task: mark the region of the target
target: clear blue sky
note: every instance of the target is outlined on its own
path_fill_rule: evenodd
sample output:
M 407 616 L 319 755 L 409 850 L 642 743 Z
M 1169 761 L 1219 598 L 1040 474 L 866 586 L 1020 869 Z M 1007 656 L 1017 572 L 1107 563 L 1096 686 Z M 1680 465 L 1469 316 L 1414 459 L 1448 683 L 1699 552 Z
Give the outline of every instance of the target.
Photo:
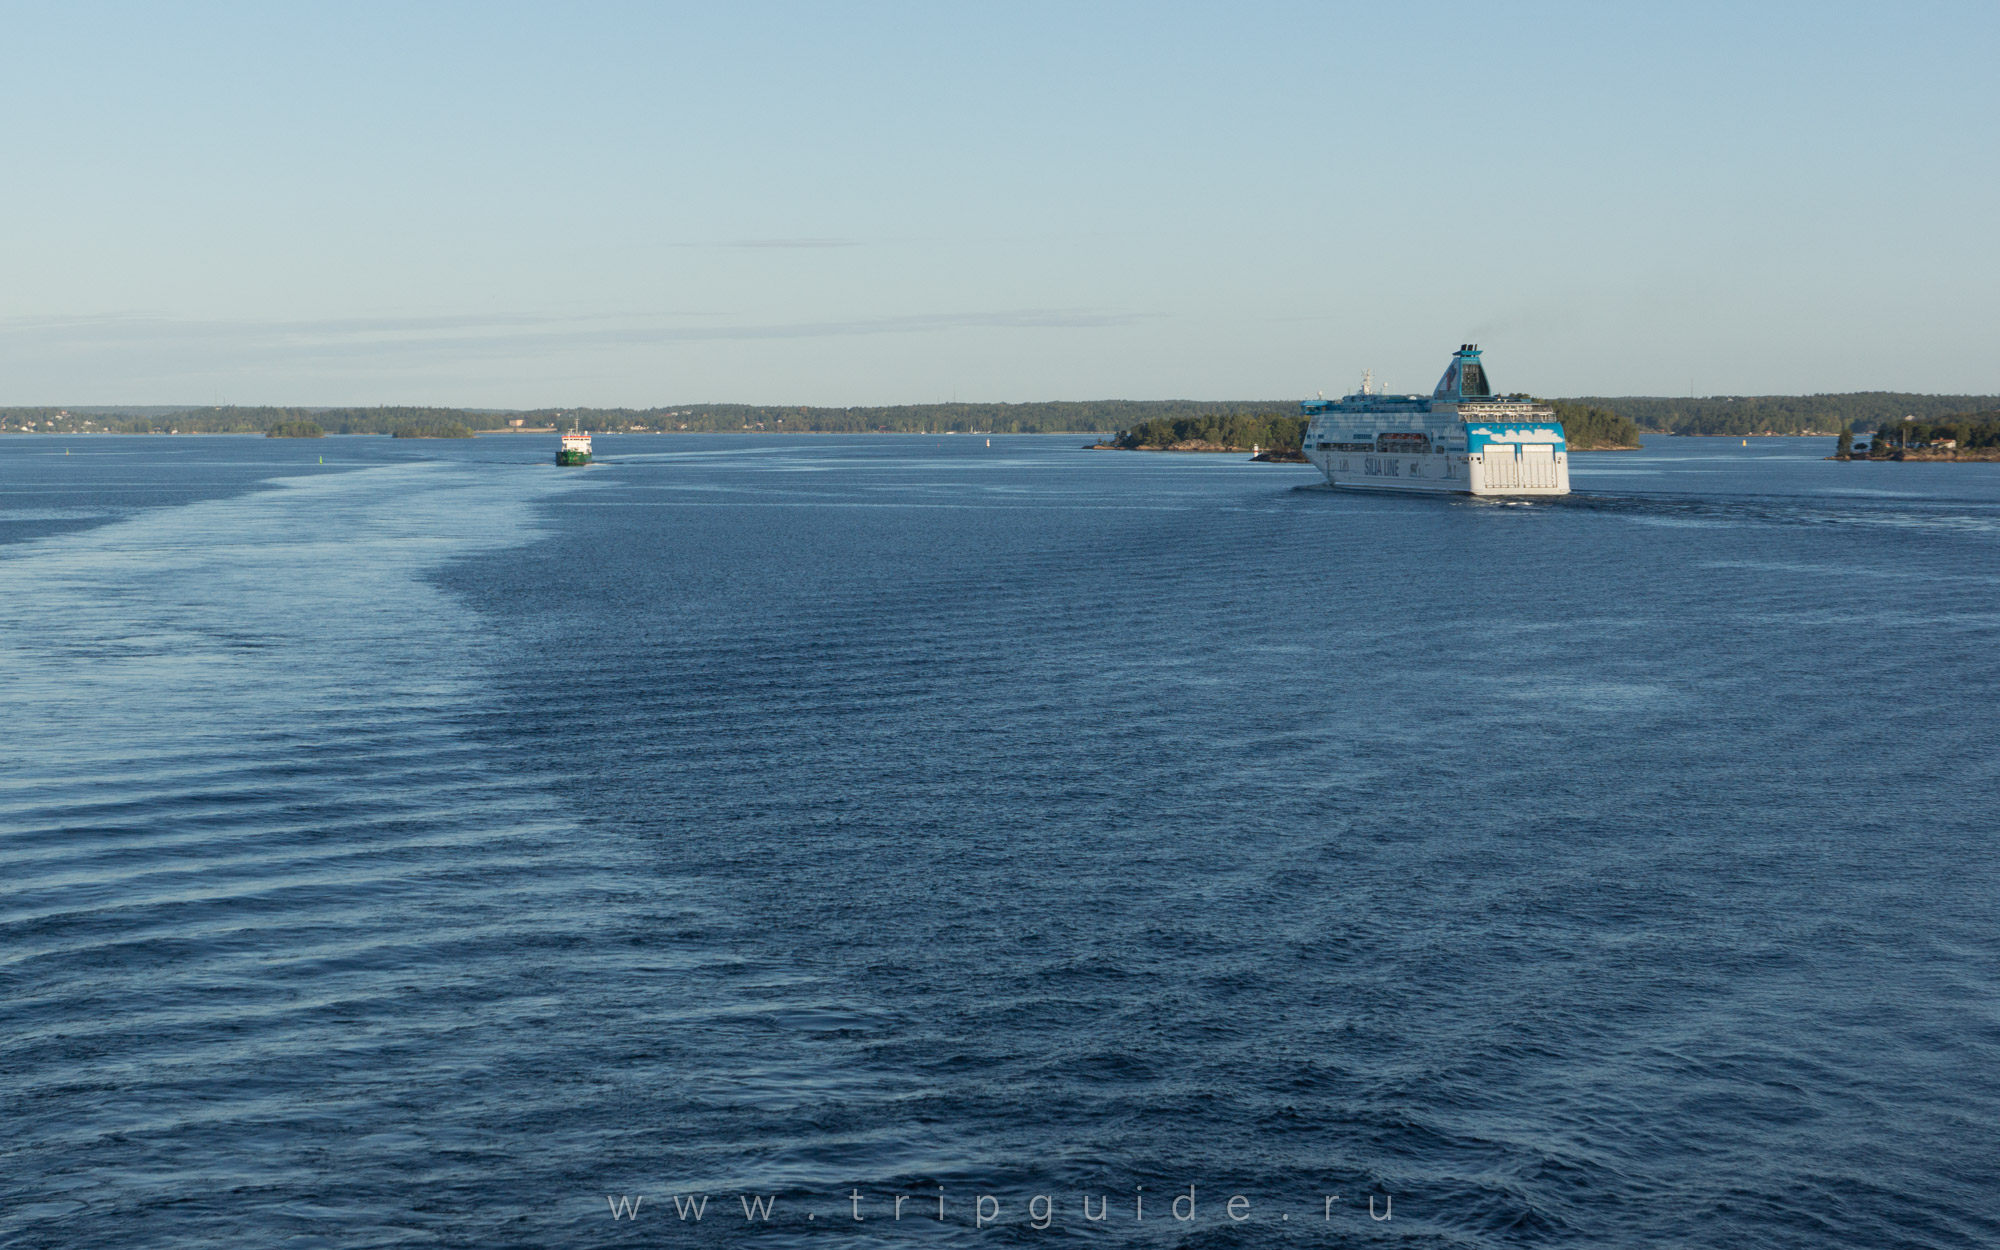
M 1028 4 L 37 6 L 1 10 L 0 403 L 437 403 L 494 405 L 1282 397 L 1349 390 L 1365 366 L 1397 388 L 1428 387 L 1458 342 L 1481 341 L 1499 384 L 1546 394 L 1750 393 L 1878 389 L 2000 392 L 2000 4 Z

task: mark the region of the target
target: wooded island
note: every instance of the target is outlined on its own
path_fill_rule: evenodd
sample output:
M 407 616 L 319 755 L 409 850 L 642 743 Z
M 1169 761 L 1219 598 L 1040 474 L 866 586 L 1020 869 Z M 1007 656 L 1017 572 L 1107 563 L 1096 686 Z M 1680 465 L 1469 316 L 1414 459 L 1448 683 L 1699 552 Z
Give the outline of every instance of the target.
M 1834 460 L 1871 460 L 2000 461 L 2000 410 L 1953 414 L 1940 420 L 1924 421 L 1908 418 L 1899 422 L 1886 422 L 1879 424 L 1872 437 L 1843 430 L 1838 439 Z

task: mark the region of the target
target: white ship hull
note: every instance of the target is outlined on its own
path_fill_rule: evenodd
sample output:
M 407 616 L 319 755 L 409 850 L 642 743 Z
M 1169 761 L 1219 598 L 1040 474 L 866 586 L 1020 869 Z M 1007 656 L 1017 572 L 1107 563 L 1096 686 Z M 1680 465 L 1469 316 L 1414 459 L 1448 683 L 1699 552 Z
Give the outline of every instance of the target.
M 1386 454 L 1306 450 L 1307 457 L 1325 476 L 1329 485 L 1355 488 L 1477 495 L 1559 495 L 1569 493 L 1567 451 L 1534 445 L 1490 447 L 1475 453 Z

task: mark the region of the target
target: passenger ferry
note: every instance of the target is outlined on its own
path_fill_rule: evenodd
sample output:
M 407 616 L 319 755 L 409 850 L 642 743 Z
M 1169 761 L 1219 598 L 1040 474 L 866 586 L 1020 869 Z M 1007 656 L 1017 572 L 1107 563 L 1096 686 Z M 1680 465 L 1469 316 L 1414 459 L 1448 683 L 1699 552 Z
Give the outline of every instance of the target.
M 1360 391 L 1338 400 L 1308 400 L 1301 407 L 1309 421 L 1302 451 L 1333 485 L 1485 495 L 1562 495 L 1569 491 L 1566 441 L 1553 408 L 1522 395 L 1495 396 L 1476 344 L 1460 346 L 1430 397 L 1379 393 L 1366 373 Z
M 569 432 L 562 434 L 556 461 L 559 466 L 586 465 L 592 462 L 592 446 L 590 434 L 581 431 L 573 420 L 573 429 Z

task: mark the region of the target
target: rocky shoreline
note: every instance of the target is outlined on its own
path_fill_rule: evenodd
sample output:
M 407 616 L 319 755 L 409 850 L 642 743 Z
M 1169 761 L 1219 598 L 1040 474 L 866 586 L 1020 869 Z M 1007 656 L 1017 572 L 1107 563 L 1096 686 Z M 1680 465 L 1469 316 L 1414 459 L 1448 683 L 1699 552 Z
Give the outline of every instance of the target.
M 1100 443 L 1089 445 L 1088 450 L 1202 452 L 1207 453 L 1248 453 L 1253 449 L 1197 440 L 1188 440 L 1171 444 L 1142 444 L 1130 447 L 1114 443 Z
M 1977 448 L 1973 449 L 1953 450 L 1911 449 L 1893 451 L 1878 455 L 1870 453 L 1828 456 L 1829 460 L 1859 462 L 1863 461 L 2000 462 L 2000 448 Z
M 1085 446 L 1090 450 L 1248 454 L 1252 460 L 1269 463 L 1308 463 L 1303 451 L 1297 448 L 1242 447 L 1198 440 L 1188 440 L 1169 445 L 1145 444 L 1130 447 L 1113 443 L 1098 443 Z

